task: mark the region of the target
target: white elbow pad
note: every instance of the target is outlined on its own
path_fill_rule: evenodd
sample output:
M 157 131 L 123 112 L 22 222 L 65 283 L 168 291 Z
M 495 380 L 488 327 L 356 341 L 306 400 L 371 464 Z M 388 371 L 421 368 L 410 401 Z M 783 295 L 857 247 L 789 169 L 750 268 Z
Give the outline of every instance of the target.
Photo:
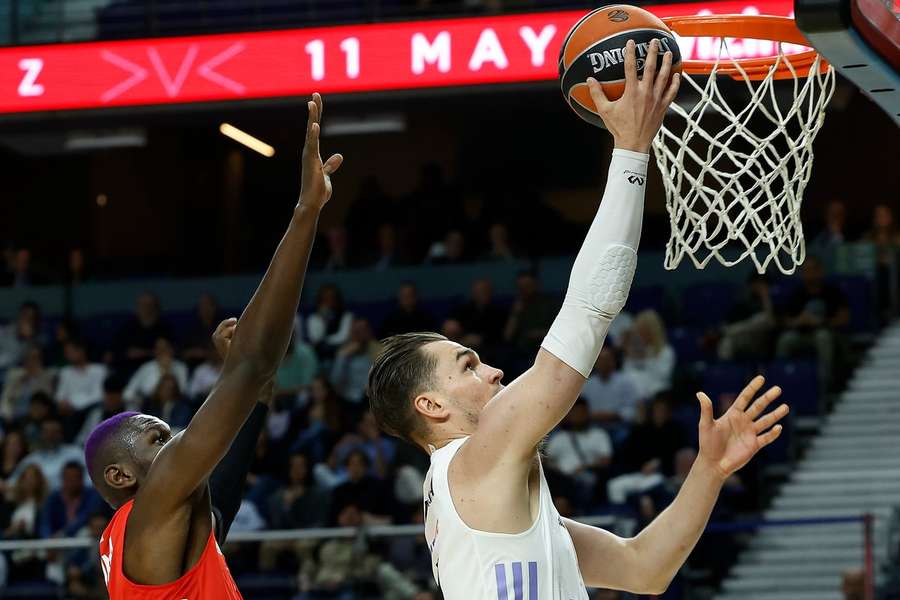
M 573 266 L 568 288 L 562 308 L 541 346 L 587 378 L 593 368 L 612 320 L 621 310 L 627 299 L 635 271 L 637 259 L 636 252 L 640 237 L 648 155 L 622 150 L 614 150 L 607 185 L 600 207 Z

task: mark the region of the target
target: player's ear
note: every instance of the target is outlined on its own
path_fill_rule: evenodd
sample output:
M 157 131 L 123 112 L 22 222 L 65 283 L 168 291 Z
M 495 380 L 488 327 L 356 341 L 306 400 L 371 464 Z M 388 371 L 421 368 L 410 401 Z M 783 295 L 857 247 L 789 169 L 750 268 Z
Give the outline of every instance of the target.
M 450 414 L 446 400 L 441 395 L 434 391 L 428 391 L 417 396 L 414 400 L 414 408 L 417 413 L 430 421 L 443 422 L 449 419 Z
M 112 489 L 127 489 L 137 484 L 137 481 L 134 470 L 127 465 L 120 463 L 114 463 L 105 467 L 104 474 L 104 480 Z

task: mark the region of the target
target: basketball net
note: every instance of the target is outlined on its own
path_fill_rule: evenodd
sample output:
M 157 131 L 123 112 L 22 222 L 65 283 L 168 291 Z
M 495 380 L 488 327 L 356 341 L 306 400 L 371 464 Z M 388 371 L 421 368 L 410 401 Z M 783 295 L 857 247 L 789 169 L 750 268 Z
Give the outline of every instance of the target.
M 675 269 L 687 255 L 700 270 L 713 258 L 730 267 L 749 257 L 761 274 L 773 260 L 784 274 L 792 274 L 805 257 L 805 246 L 800 215 L 801 201 L 811 173 L 813 158 L 812 144 L 825 118 L 825 108 L 835 89 L 834 67 L 820 68 L 821 57 L 817 57 L 807 76 L 799 76 L 778 42 L 778 53 L 764 78 L 758 71 L 753 78 L 729 52 L 726 37 L 722 37 L 718 57 L 710 75 L 683 74 L 683 80 L 700 98 L 688 109 L 673 103 L 666 121 L 652 144 L 663 179 L 672 232 L 666 248 L 665 269 Z M 781 85 L 793 85 L 793 104 L 783 101 L 784 91 L 776 82 L 775 72 L 786 69 L 792 74 Z M 720 81 L 731 81 L 744 93 L 722 92 Z M 734 76 L 715 75 L 720 65 L 738 68 Z

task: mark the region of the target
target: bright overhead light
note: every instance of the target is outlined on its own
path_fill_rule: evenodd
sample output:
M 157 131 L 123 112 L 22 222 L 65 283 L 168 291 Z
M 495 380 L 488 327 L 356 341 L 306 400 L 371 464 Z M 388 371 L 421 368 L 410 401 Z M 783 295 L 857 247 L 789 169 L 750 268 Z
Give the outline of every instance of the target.
M 347 118 L 333 117 L 325 122 L 323 129 L 322 136 L 329 136 L 363 134 L 402 132 L 406 130 L 406 117 L 401 114 L 384 114 L 380 115 L 370 115 L 366 117 L 358 118 L 351 117 Z
M 227 123 L 222 123 L 219 129 L 222 134 L 230 138 L 267 157 L 272 157 L 275 153 L 274 148 L 255 137 Z

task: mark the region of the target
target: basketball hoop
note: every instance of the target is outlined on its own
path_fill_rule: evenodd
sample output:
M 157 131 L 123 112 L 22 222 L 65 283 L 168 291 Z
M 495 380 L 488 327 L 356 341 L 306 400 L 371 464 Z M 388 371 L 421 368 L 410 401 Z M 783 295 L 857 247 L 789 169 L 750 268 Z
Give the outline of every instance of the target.
M 670 113 L 652 145 L 663 177 L 672 232 L 666 250 L 665 268 L 674 270 L 686 255 L 702 270 L 713 257 L 726 266 L 732 266 L 749 257 L 761 274 L 773 260 L 781 272 L 789 275 L 806 258 L 800 211 L 803 194 L 810 177 L 813 158 L 812 144 L 824 120 L 826 106 L 835 89 L 835 70 L 813 50 L 805 47 L 808 43 L 789 17 L 742 15 L 712 15 L 664 18 L 665 23 L 678 35 L 713 39 L 713 56 L 708 60 L 684 60 L 682 94 L 688 89 L 698 96 L 694 104 L 685 108 L 673 102 Z M 735 39 L 762 40 L 754 50 L 770 46 L 771 56 L 748 56 L 746 45 L 734 52 Z

